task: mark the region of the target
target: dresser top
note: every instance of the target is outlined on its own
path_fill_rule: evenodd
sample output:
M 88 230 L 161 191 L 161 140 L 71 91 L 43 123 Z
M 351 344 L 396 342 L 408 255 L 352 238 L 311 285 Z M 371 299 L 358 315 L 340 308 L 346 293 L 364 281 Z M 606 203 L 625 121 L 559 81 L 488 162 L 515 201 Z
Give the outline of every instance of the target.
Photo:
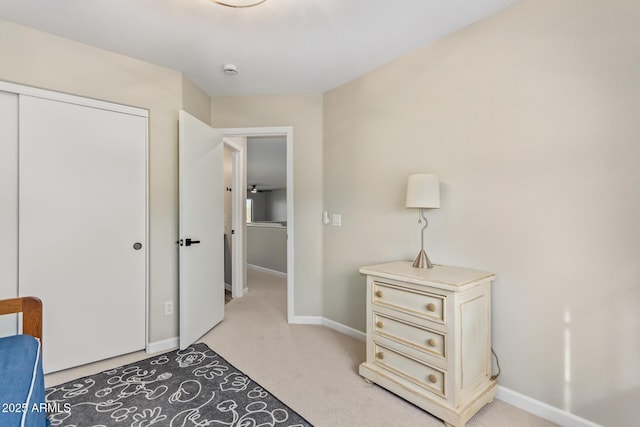
M 440 286 L 445 289 L 454 290 L 460 290 L 469 286 L 479 283 L 495 279 L 495 274 L 488 272 L 477 270 L 464 268 L 436 265 L 432 268 L 428 269 L 414 268 L 411 261 L 400 261 L 395 262 L 361 267 L 359 271 L 363 274 L 419 284 Z

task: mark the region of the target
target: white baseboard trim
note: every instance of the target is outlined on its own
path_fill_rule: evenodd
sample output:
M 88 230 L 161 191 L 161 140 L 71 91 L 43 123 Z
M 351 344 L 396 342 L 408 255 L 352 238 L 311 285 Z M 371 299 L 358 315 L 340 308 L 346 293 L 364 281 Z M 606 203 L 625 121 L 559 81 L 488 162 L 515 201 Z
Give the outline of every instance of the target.
M 511 405 L 550 421 L 558 424 L 564 427 L 602 427 L 602 426 L 573 414 L 532 398 L 525 395 L 502 386 L 498 385 L 497 390 L 496 398 Z
M 175 337 L 167 339 L 161 341 L 151 342 L 147 343 L 146 350 L 147 354 L 152 354 L 177 348 L 179 345 L 179 337 Z
M 355 338 L 362 341 L 366 341 L 366 334 L 362 332 L 342 324 L 320 316 L 294 316 L 289 323 L 296 324 L 321 325 L 337 331 L 341 333 Z
M 322 320 L 323 318 L 319 316 L 292 316 L 292 317 L 288 323 L 295 324 L 320 325 L 322 325 Z
M 366 341 L 366 334 L 360 331 L 337 322 L 330 320 L 331 319 L 322 318 L 322 322 L 321 324 L 332 329 L 344 334 L 352 337 L 364 342 Z
M 263 267 L 247 263 L 247 268 L 250 268 L 259 271 L 277 276 L 286 278 L 287 274 L 276 270 L 270 269 Z

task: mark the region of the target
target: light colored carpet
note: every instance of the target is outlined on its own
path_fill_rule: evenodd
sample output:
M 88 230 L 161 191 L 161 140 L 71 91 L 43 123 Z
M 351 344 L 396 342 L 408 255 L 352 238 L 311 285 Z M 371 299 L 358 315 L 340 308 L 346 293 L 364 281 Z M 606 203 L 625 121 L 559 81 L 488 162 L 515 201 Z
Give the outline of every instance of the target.
M 441 421 L 380 387 L 365 383 L 358 374 L 358 365 L 365 360 L 365 343 L 322 326 L 304 325 L 289 325 L 286 321 L 286 279 L 249 269 L 248 274 L 249 293 L 245 297 L 233 300 L 226 304 L 225 320 L 206 335 L 201 340 L 308 420 L 317 427 L 443 426 Z M 486 406 L 466 424 L 470 427 L 556 426 L 554 424 L 500 401 L 496 400 Z M 148 357 L 143 351 L 69 370 L 47 375 L 45 379 L 47 387 Z

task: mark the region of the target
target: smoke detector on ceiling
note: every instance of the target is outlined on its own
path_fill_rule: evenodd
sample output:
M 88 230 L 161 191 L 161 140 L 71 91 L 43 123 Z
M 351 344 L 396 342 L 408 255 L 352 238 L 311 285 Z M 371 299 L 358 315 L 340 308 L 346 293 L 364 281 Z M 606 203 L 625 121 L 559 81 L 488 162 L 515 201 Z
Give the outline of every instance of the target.
M 233 64 L 224 64 L 222 68 L 223 72 L 228 75 L 236 75 L 238 72 L 237 66 Z

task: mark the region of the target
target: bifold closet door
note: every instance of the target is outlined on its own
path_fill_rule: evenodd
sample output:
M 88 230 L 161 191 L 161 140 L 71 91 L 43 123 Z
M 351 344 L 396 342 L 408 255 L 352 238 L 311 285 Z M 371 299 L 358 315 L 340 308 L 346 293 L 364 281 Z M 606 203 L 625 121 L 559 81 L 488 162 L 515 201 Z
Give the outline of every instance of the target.
M 66 102 L 21 95 L 19 109 L 19 295 L 33 295 L 42 299 L 44 315 L 43 334 L 44 370 L 51 372 L 138 350 L 145 348 L 146 284 L 146 143 L 147 121 L 144 117 Z
M 0 299 L 13 298 L 18 295 L 17 258 L 18 192 L 18 167 L 17 163 L 18 151 L 18 94 L 0 91 Z M 0 317 L 0 336 L 11 335 L 17 333 L 17 315 L 5 315 Z

